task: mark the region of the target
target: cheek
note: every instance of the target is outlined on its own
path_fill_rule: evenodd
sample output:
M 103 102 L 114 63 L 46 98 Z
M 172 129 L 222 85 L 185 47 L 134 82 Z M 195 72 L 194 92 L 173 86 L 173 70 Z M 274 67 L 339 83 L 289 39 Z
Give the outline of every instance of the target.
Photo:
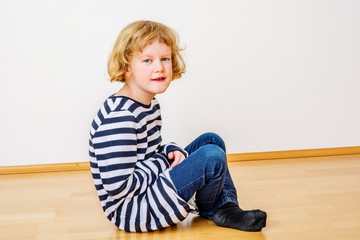
M 171 75 L 172 77 L 173 73 L 173 68 L 171 64 L 168 66 L 167 67 L 167 71 L 168 75 Z

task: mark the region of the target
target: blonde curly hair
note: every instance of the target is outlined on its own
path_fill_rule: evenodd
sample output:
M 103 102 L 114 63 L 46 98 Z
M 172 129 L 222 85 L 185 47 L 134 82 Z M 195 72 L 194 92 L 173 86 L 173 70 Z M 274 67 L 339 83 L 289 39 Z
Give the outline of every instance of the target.
M 176 32 L 170 28 L 160 23 L 146 20 L 141 20 L 131 23 L 124 28 L 123 28 L 119 35 L 111 53 L 110 53 L 108 61 L 108 73 L 110 77 L 110 81 L 117 81 L 126 82 L 125 74 L 128 70 L 131 57 L 135 54 L 141 52 L 147 46 L 151 44 L 156 40 L 167 45 L 171 48 L 171 55 L 173 75 L 172 80 L 180 78 L 185 71 L 185 64 L 180 52 L 180 51 L 184 50 L 179 47 L 178 36 Z

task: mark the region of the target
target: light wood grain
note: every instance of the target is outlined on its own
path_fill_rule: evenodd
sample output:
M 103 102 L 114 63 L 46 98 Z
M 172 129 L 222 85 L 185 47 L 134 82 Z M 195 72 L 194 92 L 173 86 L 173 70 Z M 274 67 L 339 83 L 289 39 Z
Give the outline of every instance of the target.
M 345 155 L 340 156 L 257 161 L 230 162 L 229 167 L 238 191 L 238 197 L 242 207 L 248 209 L 259 208 L 268 212 L 268 225 L 262 232 L 252 233 L 217 227 L 211 221 L 192 215 L 176 226 L 149 233 L 126 233 L 115 228 L 105 217 L 102 211 L 88 170 L 61 172 L 5 175 L 0 175 L 0 239 L 7 240 L 18 239 L 53 240 L 90 240 L 139 239 L 143 240 L 168 239 L 217 239 L 290 240 L 304 239 L 323 240 L 351 240 L 360 239 L 360 155 Z

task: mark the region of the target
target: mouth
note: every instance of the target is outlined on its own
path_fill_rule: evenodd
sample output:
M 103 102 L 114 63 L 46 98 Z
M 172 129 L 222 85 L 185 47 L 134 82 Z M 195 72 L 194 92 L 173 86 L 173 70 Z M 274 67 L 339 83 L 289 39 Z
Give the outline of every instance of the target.
M 158 78 L 154 78 L 150 80 L 160 82 L 165 81 L 166 78 L 164 77 L 156 77 Z

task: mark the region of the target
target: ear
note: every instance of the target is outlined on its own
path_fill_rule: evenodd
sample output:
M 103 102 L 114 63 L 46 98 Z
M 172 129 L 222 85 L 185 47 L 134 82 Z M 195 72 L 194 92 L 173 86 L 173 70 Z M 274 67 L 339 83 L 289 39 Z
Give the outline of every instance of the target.
M 129 67 L 128 69 L 125 73 L 125 78 L 127 79 L 131 77 L 132 73 Z
M 131 74 L 128 70 L 125 74 L 125 78 L 129 78 L 131 75 Z

